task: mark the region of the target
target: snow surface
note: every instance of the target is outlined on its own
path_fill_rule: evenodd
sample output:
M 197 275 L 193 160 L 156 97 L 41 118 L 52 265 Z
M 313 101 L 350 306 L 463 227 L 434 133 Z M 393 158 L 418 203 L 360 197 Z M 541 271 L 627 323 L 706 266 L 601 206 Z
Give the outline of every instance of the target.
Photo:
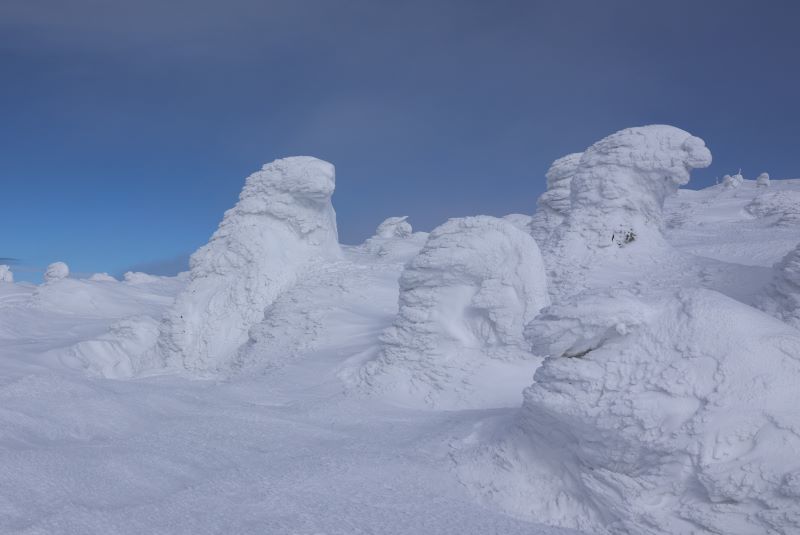
M 538 210 L 554 213 L 455 219 L 428 233 L 414 232 L 405 217 L 390 218 L 361 246 L 339 246 L 332 204 L 333 166 L 312 158 L 279 159 L 248 179 L 237 206 L 229 210 L 211 241 L 194 255 L 191 272 L 171 278 L 128 272 L 120 282 L 110 277 L 70 278 L 65 264 L 42 284 L 0 282 L 0 534 L 440 533 L 463 534 L 795 534 L 800 532 L 800 225 L 797 215 L 800 180 L 741 180 L 738 186 L 676 191 L 711 156 L 701 140 L 673 127 L 651 126 L 620 131 L 582 152 L 573 171 L 554 173 Z

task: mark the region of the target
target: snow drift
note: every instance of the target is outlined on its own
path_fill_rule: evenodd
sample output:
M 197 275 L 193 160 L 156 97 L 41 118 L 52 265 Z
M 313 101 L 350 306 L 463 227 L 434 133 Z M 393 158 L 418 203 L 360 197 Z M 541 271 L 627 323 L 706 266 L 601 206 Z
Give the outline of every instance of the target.
M 800 225 L 800 191 L 786 190 L 781 191 L 764 191 L 753 199 L 745 208 L 747 212 L 756 217 L 770 222 L 773 226 L 790 228 Z
M 767 293 L 762 299 L 760 303 L 762 309 L 793 326 L 800 329 L 800 243 L 796 248 L 788 253 L 783 259 L 774 266 L 774 277 L 768 288 Z
M 408 264 L 400 276 L 399 312 L 393 326 L 382 334 L 380 355 L 363 368 L 363 378 L 368 386 L 403 404 L 448 407 L 463 407 L 511 403 L 519 398 L 515 385 L 535 368 L 535 359 L 524 349 L 523 328 L 549 300 L 543 263 L 536 242 L 526 233 L 504 220 L 486 216 L 452 219 L 432 231 L 421 251 Z
M 335 185 L 334 165 L 312 157 L 292 157 L 274 161 L 248 177 L 237 204 L 228 211 L 209 242 L 192 255 L 190 278 L 187 288 L 180 294 L 162 324 L 158 347 L 168 362 L 194 372 L 212 371 L 226 364 L 248 338 L 248 330 L 263 319 L 265 308 L 283 291 L 292 285 L 308 263 L 316 259 L 336 259 L 340 257 L 335 215 L 331 200 Z
M 503 441 L 483 450 L 484 463 L 461 468 L 464 479 L 483 491 L 491 487 L 493 499 L 512 512 L 570 527 L 584 528 L 593 533 L 724 533 L 729 535 L 760 533 L 796 533 L 800 528 L 800 414 L 795 409 L 800 400 L 796 384 L 800 371 L 800 333 L 754 309 L 710 290 L 683 289 L 644 296 L 624 291 L 598 291 L 547 309 L 525 329 L 534 351 L 548 355 L 527 391 L 515 428 Z

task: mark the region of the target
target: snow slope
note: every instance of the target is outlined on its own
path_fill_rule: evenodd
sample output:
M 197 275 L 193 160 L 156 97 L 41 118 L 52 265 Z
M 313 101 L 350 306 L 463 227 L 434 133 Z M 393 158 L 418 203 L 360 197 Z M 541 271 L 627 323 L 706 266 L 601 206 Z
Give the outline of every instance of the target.
M 250 178 L 242 197 L 187 275 L 171 278 L 131 273 L 120 282 L 104 275 L 78 280 L 59 267 L 44 285 L 0 281 L 0 533 L 19 534 L 313 534 L 392 533 L 513 534 L 791 534 L 800 532 L 800 390 L 800 332 L 797 328 L 800 180 L 738 181 L 737 185 L 668 193 L 711 158 L 698 138 L 672 127 L 645 127 L 614 134 L 581 154 L 576 170 L 553 180 L 560 223 L 548 232 L 540 253 L 531 235 L 541 217 L 469 218 L 447 223 L 429 235 L 413 231 L 405 218 L 389 218 L 362 246 L 338 246 L 330 198 L 333 168 L 317 159 L 281 160 Z M 637 239 L 605 244 L 606 232 L 621 226 L 635 231 Z M 190 312 L 191 337 L 174 336 L 181 309 Z M 189 347 L 221 332 L 206 352 Z M 638 187 L 633 199 L 621 199 L 613 192 Z M 286 243 L 289 253 L 274 256 L 276 244 Z M 163 351 L 165 341 L 176 342 L 177 354 Z

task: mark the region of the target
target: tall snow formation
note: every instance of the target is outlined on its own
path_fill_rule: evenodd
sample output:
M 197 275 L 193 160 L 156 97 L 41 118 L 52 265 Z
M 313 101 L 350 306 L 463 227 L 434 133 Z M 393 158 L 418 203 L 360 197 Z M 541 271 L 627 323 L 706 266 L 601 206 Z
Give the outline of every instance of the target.
M 740 172 L 734 175 L 727 175 L 729 174 L 724 175 L 723 180 L 723 186 L 727 188 L 736 188 L 740 187 L 743 183 L 744 179 Z
M 760 187 L 769 187 L 770 185 L 770 177 L 768 173 L 764 172 L 757 177 L 756 182 L 757 186 Z
M 537 199 L 537 209 L 530 224 L 531 230 L 538 243 L 543 244 L 554 229 L 561 224 L 570 208 L 570 202 L 571 181 L 577 169 L 583 153 L 572 153 L 558 159 L 553 162 L 546 174 L 547 190 Z
M 374 235 L 363 244 L 363 248 L 370 253 L 378 256 L 387 262 L 404 262 L 417 253 L 427 238 L 427 233 L 418 232 L 414 233 L 411 224 L 407 221 L 408 215 L 398 217 L 390 217 L 384 220 L 377 228 Z
M 317 259 L 338 259 L 341 254 L 337 233 L 335 213 L 330 200 L 335 188 L 335 173 L 333 164 L 311 157 L 291 157 L 274 161 L 248 177 L 237 204 L 228 211 L 208 243 L 193 254 L 190 261 L 190 280 L 161 325 L 158 348 L 168 362 L 198 373 L 209 372 L 225 366 L 248 337 L 248 329 L 263 319 L 265 309 L 283 291 L 292 285 L 307 265 Z
M 8 265 L 2 264 L 4 265 L 0 265 L 0 282 L 5 282 L 10 283 L 14 282 L 13 273 Z
M 500 447 L 500 468 L 491 492 L 508 510 L 564 526 L 588 529 L 591 533 L 724 533 L 733 535 L 800 532 L 800 413 L 795 408 L 800 401 L 796 381 L 800 371 L 800 333 L 753 308 L 709 290 L 686 289 L 643 295 L 622 291 L 600 291 L 548 308 L 525 329 L 534 351 L 547 356 L 524 395 L 523 408 L 510 442 Z
M 570 274 L 580 273 L 597 265 L 598 255 L 617 257 L 630 256 L 627 252 L 628 245 L 639 258 L 652 257 L 658 250 L 671 250 L 662 234 L 662 212 L 665 199 L 688 181 L 692 169 L 706 167 L 711 163 L 711 155 L 703 140 L 675 127 L 664 125 L 651 125 L 622 130 L 597 142 L 583 153 L 571 181 L 570 206 L 563 223 L 552 232 L 544 248 L 549 267 L 553 267 L 553 275 L 560 286 L 569 285 Z M 651 254 L 641 255 L 646 248 Z
M 478 216 L 450 220 L 431 232 L 422 250 L 407 264 L 400 277 L 399 311 L 393 326 L 382 334 L 380 355 L 363 368 L 363 377 L 368 386 L 404 404 L 419 406 L 464 407 L 506 402 L 518 393 L 513 385 L 528 375 L 520 372 L 520 361 L 527 361 L 523 368 L 532 372 L 532 356 L 525 349 L 523 328 L 549 300 L 543 262 L 537 245 L 530 235 L 505 220 L 487 216 Z
M 402 238 L 410 236 L 412 233 L 412 226 L 407 222 L 408 216 L 402 216 L 398 217 L 390 217 L 384 220 L 376 229 L 375 236 L 381 238 L 391 238 L 398 237 Z
M 45 283 L 50 283 L 58 281 L 67 278 L 69 275 L 69 269 L 67 264 L 63 262 L 56 262 L 49 265 L 46 270 L 44 274 L 44 279 Z
M 760 304 L 761 308 L 776 317 L 799 329 L 800 329 L 800 243 L 796 248 L 791 251 L 779 262 L 773 268 L 775 274 L 767 292 Z

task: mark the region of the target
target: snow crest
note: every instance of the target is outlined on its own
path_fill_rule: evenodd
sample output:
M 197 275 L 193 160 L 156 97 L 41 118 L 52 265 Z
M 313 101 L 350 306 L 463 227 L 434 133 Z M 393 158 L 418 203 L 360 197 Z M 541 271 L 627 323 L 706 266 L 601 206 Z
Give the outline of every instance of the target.
M 520 381 L 520 368 L 531 373 L 535 367 L 535 359 L 524 348 L 523 328 L 549 300 L 543 262 L 537 245 L 532 237 L 507 221 L 487 216 L 478 216 L 450 220 L 433 231 L 419 254 L 408 263 L 400 277 L 399 312 L 393 326 L 382 334 L 380 355 L 363 368 L 363 376 L 367 385 L 404 404 L 445 407 L 478 406 L 518 399 L 513 384 Z
M 312 157 L 292 157 L 274 161 L 248 177 L 237 204 L 226 213 L 218 229 L 207 244 L 192 255 L 190 278 L 187 288 L 179 296 L 162 324 L 158 347 L 169 363 L 197 373 L 211 372 L 227 365 L 248 337 L 248 330 L 263 319 L 265 309 L 283 291 L 292 285 L 307 265 L 317 259 L 338 259 L 341 254 L 338 242 L 335 213 L 330 200 L 335 188 L 334 165 Z

